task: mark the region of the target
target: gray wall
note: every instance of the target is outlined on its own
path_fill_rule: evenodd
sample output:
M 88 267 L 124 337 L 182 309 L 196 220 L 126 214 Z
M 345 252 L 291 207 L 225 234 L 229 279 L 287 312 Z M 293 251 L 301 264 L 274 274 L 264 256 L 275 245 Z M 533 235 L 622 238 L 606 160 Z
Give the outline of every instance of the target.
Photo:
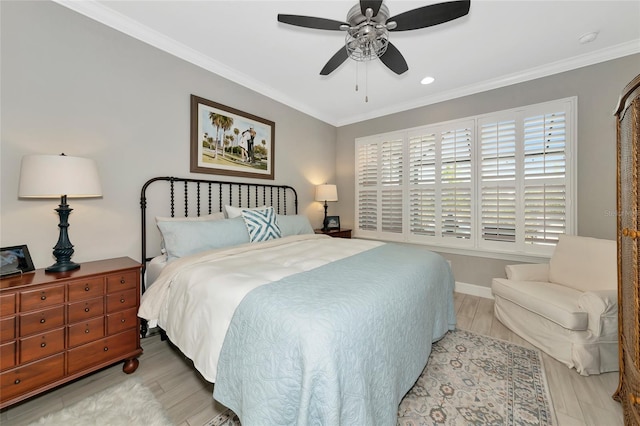
M 616 180 L 616 130 L 613 112 L 621 92 L 627 83 L 640 72 L 640 55 L 633 55 L 559 74 L 411 110 L 338 128 L 336 154 L 337 185 L 340 189 L 340 202 L 338 208 L 341 220 L 346 226 L 353 226 L 354 210 L 354 139 L 360 137 L 455 119 L 573 96 L 578 96 L 578 235 L 615 240 Z M 517 263 L 506 260 L 456 255 L 444 255 L 452 261 L 456 281 L 488 286 L 494 274 L 503 273 L 503 265 Z
M 0 5 L 1 33 L 1 135 L 0 143 L 1 169 L 0 246 L 27 244 L 37 268 L 53 264 L 52 249 L 58 238 L 57 200 L 27 200 L 17 198 L 20 161 L 25 154 L 65 154 L 93 158 L 97 161 L 103 188 L 103 197 L 98 199 L 71 199 L 70 238 L 75 247 L 74 260 L 79 262 L 118 256 L 140 257 L 139 195 L 142 184 L 153 176 L 189 176 L 189 152 L 190 94 L 194 94 L 276 122 L 275 182 L 295 185 L 300 197 L 300 212 L 308 215 L 315 226 L 321 225 L 323 211 L 321 204 L 313 201 L 315 184 L 334 181 L 336 128 L 134 39 L 52 2 L 24 2 L 2 1 Z M 211 175 L 193 175 L 205 178 L 234 179 Z

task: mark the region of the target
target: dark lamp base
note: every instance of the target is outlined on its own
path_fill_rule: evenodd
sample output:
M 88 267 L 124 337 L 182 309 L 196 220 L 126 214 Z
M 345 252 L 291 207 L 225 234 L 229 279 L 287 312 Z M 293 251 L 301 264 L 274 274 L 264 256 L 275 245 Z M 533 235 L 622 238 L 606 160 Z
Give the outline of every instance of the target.
M 45 272 L 49 273 L 64 272 L 74 270 L 80 268 L 80 264 L 75 263 L 70 261 L 66 262 L 57 262 L 49 267 L 45 268 Z

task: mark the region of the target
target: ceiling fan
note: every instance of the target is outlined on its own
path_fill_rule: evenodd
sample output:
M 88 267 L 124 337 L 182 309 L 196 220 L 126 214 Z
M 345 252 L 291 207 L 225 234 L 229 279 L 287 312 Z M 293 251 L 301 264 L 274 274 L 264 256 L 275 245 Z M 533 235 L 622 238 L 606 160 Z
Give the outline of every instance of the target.
M 382 0 L 360 0 L 359 4 L 352 7 L 348 12 L 346 22 L 316 17 L 284 14 L 278 14 L 278 21 L 283 23 L 302 27 L 325 30 L 346 31 L 345 46 L 340 48 L 326 64 L 321 71 L 320 75 L 327 75 L 332 72 L 348 58 L 358 61 L 366 61 L 378 58 L 391 70 L 397 74 L 402 74 L 408 70 L 407 62 L 399 51 L 388 39 L 388 32 L 406 31 L 429 27 L 447 22 L 459 18 L 468 14 L 470 7 L 470 0 L 453 1 L 428 5 L 389 17 L 389 10 Z

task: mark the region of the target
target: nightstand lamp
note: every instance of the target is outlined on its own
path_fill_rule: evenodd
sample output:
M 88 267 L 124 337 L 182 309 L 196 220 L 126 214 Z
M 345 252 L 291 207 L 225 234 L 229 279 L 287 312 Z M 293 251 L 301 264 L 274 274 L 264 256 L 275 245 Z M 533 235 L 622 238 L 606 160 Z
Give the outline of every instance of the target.
M 328 230 L 327 211 L 328 206 L 327 203 L 329 201 L 338 201 L 337 190 L 336 185 L 328 184 L 325 184 L 316 186 L 316 195 L 315 200 L 320 202 L 324 201 L 324 215 L 323 226 L 322 230 L 326 232 Z
M 81 266 L 70 260 L 74 250 L 68 236 L 68 217 L 72 210 L 67 203 L 67 197 L 74 198 L 101 197 L 102 193 L 96 165 L 94 160 L 62 155 L 32 155 L 24 156 L 22 160 L 18 196 L 22 198 L 60 198 L 59 208 L 55 209 L 59 215 L 59 239 L 54 247 L 53 254 L 57 262 L 44 270 L 48 272 L 63 272 L 77 269 Z

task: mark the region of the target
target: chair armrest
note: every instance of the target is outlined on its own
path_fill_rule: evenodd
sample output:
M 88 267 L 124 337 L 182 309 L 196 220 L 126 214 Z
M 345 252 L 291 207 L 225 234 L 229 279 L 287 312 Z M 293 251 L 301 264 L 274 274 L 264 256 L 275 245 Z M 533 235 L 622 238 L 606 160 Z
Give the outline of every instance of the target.
M 509 280 L 526 281 L 535 281 L 548 282 L 549 276 L 549 264 L 517 264 L 515 265 L 509 265 L 505 267 L 506 275 Z
M 588 328 L 595 336 L 599 336 L 607 334 L 617 333 L 618 319 L 618 296 L 617 289 L 613 290 L 606 290 L 585 292 L 578 298 L 578 306 L 588 314 Z

